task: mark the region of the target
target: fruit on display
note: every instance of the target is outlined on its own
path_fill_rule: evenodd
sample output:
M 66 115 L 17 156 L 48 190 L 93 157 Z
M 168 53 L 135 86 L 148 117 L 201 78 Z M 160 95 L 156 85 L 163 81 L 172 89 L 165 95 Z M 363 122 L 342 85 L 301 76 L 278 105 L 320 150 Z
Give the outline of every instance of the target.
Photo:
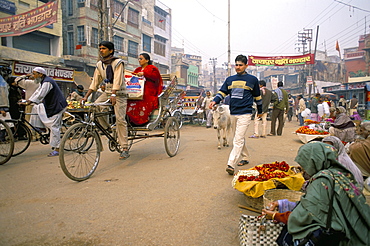
M 88 106 L 84 105 L 83 105 L 78 101 L 71 101 L 67 100 L 68 105 L 67 108 L 70 109 L 79 109 L 88 108 Z M 90 102 L 86 102 L 85 104 L 92 103 Z
M 302 126 L 296 130 L 296 133 L 298 133 L 312 135 L 326 135 L 330 133 L 322 129 L 312 129 L 308 126 Z

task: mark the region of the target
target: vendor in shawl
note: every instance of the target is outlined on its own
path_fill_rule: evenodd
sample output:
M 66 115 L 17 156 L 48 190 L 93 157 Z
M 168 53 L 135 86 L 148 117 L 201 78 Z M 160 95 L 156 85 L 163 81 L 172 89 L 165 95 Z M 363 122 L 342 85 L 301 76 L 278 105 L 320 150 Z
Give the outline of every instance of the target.
M 370 122 L 362 122 L 359 129 L 358 130 L 357 134 L 363 138 L 361 139 L 357 139 L 354 143 L 350 145 L 349 150 L 349 156 L 358 167 L 361 171 L 363 176 L 368 177 L 370 176 Z
M 335 136 L 339 138 L 341 141 L 348 142 L 353 142 L 355 138 L 355 125 L 352 121 L 350 117 L 346 114 L 346 110 L 345 108 L 340 106 L 336 108 L 336 118 L 329 129 L 329 132 L 331 136 Z
M 346 152 L 345 147 L 339 138 L 338 138 L 334 136 L 329 136 L 322 139 L 322 142 L 333 145 L 338 152 L 338 162 L 348 169 L 350 171 L 351 171 L 354 176 L 354 177 L 361 187 L 362 188 L 363 188 L 364 180 L 361 171 L 351 159 Z
M 83 97 L 84 99 L 85 92 L 84 94 L 84 89 L 83 85 L 78 85 L 77 88 L 77 90 L 73 91 L 70 96 L 70 100 L 73 101 L 80 101 Z
M 151 60 L 149 54 L 145 53 L 141 53 L 138 58 L 140 66 L 134 70 L 133 74 L 139 77 L 145 77 L 145 82 L 143 100 L 129 100 L 127 108 L 127 114 L 130 120 L 130 122 L 136 125 L 143 125 L 149 121 L 149 117 L 154 110 L 158 108 L 158 96 L 162 91 L 163 82 L 159 71 L 157 67 L 153 65 Z
M 294 243 L 301 241 L 312 232 L 325 228 L 326 224 L 331 195 L 334 193 L 333 202 L 333 212 L 331 218 L 331 228 L 337 232 L 342 232 L 345 236 L 338 245 L 352 245 L 361 246 L 370 245 L 370 236 L 369 232 L 370 228 L 370 208 L 353 175 L 342 165 L 337 160 L 337 152 L 333 146 L 320 142 L 315 141 L 303 145 L 299 150 L 295 160 L 311 177 L 309 185 L 307 187 L 306 194 L 301 197 L 300 201 L 295 208 L 291 212 L 279 213 L 269 210 L 263 209 L 262 211 L 266 216 L 267 219 L 273 219 L 287 224 L 288 233 L 292 236 Z

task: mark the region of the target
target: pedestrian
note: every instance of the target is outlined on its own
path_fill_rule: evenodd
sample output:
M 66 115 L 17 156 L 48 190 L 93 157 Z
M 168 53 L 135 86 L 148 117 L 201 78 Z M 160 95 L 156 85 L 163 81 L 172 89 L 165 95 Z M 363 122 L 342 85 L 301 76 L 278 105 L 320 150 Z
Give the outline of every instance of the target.
M 294 103 L 294 97 L 293 99 L 290 93 L 288 96 L 288 102 L 289 108 L 287 113 L 288 121 L 291 122 L 292 120 L 293 115 Z
M 339 100 L 338 103 L 338 108 L 340 106 L 345 108 L 346 110 L 347 108 L 347 104 L 346 100 L 343 95 L 341 95 Z
M 202 107 L 200 108 L 204 109 L 205 114 L 206 118 L 206 128 L 210 128 L 212 125 L 213 116 L 213 112 L 212 109 L 209 109 L 208 106 L 213 100 L 215 98 L 212 96 L 210 91 L 207 91 L 206 93 L 206 97 L 204 99 L 202 103 Z
M 16 120 L 20 119 L 20 111 L 23 111 L 23 108 L 24 106 L 18 104 L 18 103 L 22 98 L 22 91 L 15 81 L 15 77 L 11 77 L 9 78 L 8 78 L 7 82 L 9 86 L 8 101 L 9 99 L 9 112 L 12 119 L 16 119 Z
M 235 123 L 235 135 L 233 141 L 233 148 L 229 156 L 226 170 L 230 175 L 234 175 L 235 165 L 242 153 L 248 153 L 246 146 L 246 133 L 251 120 L 253 103 L 254 100 L 257 105 L 258 117 L 262 117 L 262 100 L 258 80 L 255 76 L 251 75 L 246 72 L 248 59 L 245 55 L 238 55 L 235 60 L 235 67 L 236 75 L 228 76 L 217 94 L 209 106 L 210 110 L 216 104 L 220 103 L 227 95 L 230 95 L 230 113 Z M 248 156 L 242 156 L 242 160 L 239 162 L 238 166 L 249 164 Z
M 83 98 L 85 93 L 84 94 L 84 89 L 83 85 L 78 85 L 76 90 L 73 91 L 70 96 L 69 100 L 72 101 L 79 101 Z
M 52 152 L 47 155 L 50 157 L 59 156 L 60 134 L 63 113 L 66 111 L 67 103 L 59 87 L 55 81 L 51 78 L 47 76 L 44 68 L 40 67 L 35 67 L 33 70 L 34 81 L 40 85 L 36 90 L 31 96 L 24 104 L 26 105 L 35 104 L 32 109 L 32 113 L 36 113 L 38 115 L 31 115 L 30 122 L 32 125 L 41 129 L 47 127 L 50 131 L 50 144 L 53 150 Z
M 298 97 L 298 111 L 299 125 L 302 126 L 304 125 L 304 120 L 302 114 L 302 112 L 306 109 L 306 105 L 302 95 L 300 95 L 296 96 Z
M 283 129 L 284 125 L 284 113 L 287 113 L 289 105 L 288 104 L 288 96 L 287 92 L 283 89 L 283 82 L 279 81 L 277 85 L 279 87 L 273 91 L 276 95 L 277 99 L 274 103 L 271 120 L 271 130 L 268 136 L 275 136 L 276 134 L 281 137 Z M 277 119 L 279 122 L 277 130 L 276 129 L 276 123 Z
M 357 112 L 358 102 L 358 98 L 357 100 L 356 95 L 353 95 L 353 96 L 349 103 L 349 115 L 353 115 L 356 110 Z
M 274 102 L 276 100 L 276 96 L 270 90 L 266 88 L 266 83 L 264 80 L 260 80 L 262 81 L 259 81 L 260 91 L 262 99 L 262 114 L 261 118 L 257 117 L 258 112 L 256 112 L 254 120 L 254 134 L 248 138 L 260 138 L 258 137 L 264 138 L 266 137 L 267 119 L 267 117 L 269 110 L 270 103 Z M 259 126 L 260 118 L 262 121 L 262 133 L 263 134 L 259 135 Z
M 106 91 L 114 108 L 116 120 L 116 128 L 118 137 L 118 141 L 122 149 L 119 159 L 123 160 L 129 158 L 128 143 L 128 136 L 127 123 L 125 117 L 126 117 L 127 99 L 126 87 L 124 77 L 124 64 L 123 60 L 116 57 L 114 57 L 114 43 L 107 41 L 103 41 L 98 45 L 99 49 L 100 61 L 97 62 L 91 84 L 87 92 L 82 101 L 86 101 L 90 94 L 94 91 L 96 91 L 103 81 L 106 85 Z
M 318 108 L 320 96 L 320 93 L 317 93 L 312 99 L 310 105 L 311 114 L 310 116 L 311 120 L 316 121 L 318 122 L 319 120 Z
M 145 53 L 141 53 L 138 58 L 140 66 L 135 69 L 133 73 L 140 77 L 145 77 L 144 95 L 142 100 L 129 100 L 127 108 L 127 114 L 130 120 L 130 123 L 136 125 L 141 125 L 145 124 L 149 122 L 150 116 L 154 110 L 158 108 L 159 105 L 158 96 L 162 91 L 163 82 L 159 71 L 157 67 L 153 65 L 149 54 Z

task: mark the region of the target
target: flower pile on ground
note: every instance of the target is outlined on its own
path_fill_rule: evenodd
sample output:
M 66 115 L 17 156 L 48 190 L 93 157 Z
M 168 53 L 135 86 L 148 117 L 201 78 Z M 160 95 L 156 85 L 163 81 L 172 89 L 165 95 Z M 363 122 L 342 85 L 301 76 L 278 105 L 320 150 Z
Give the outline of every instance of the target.
M 319 127 L 314 127 L 314 129 L 313 129 L 308 126 L 302 126 L 296 130 L 296 133 L 298 133 L 312 135 L 326 135 L 330 133 L 328 132 L 323 129 Z
M 321 122 L 314 121 L 310 119 L 305 119 L 304 122 L 306 125 L 314 124 L 318 124 Z

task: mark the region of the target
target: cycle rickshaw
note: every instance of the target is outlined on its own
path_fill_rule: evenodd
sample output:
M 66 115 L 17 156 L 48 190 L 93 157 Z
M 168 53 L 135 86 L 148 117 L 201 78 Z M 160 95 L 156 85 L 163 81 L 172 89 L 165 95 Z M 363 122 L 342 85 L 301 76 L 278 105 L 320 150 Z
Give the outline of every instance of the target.
M 114 124 L 112 127 L 112 134 L 102 127 L 97 117 L 110 115 L 113 111 L 107 112 L 96 112 L 95 108 L 99 106 L 107 106 L 107 103 L 93 103 L 86 106 L 90 106 L 88 120 L 73 125 L 65 132 L 61 141 L 59 159 L 61 167 L 67 177 L 75 181 L 82 181 L 88 179 L 95 171 L 99 163 L 100 157 L 100 153 L 103 149 L 103 146 L 99 132 L 100 132 L 108 138 L 108 147 L 111 152 L 117 151 L 119 153 L 123 150 L 117 140 L 117 136 Z M 174 77 L 166 89 L 158 96 L 159 104 L 159 108 L 153 112 L 151 120 L 145 126 L 132 126 L 128 124 L 128 133 L 129 149 L 136 142 L 144 139 L 156 137 L 163 137 L 165 150 L 168 156 L 172 157 L 176 155 L 178 151 L 180 142 L 180 129 L 178 120 L 171 115 L 169 104 L 169 97 L 177 85 L 177 78 Z

